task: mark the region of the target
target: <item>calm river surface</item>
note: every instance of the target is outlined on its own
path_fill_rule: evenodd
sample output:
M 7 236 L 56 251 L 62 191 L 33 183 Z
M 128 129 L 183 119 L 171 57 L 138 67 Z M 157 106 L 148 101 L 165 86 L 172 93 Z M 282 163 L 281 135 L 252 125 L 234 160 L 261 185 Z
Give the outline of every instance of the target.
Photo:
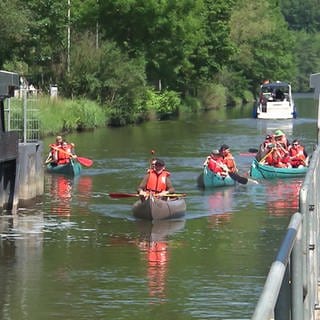
M 0 320 L 7 320 L 100 319 L 138 320 L 221 319 L 250 319 L 291 216 L 298 208 L 298 194 L 302 179 L 262 181 L 258 184 L 239 185 L 203 191 L 197 188 L 196 180 L 202 169 L 202 163 L 207 155 L 223 143 L 230 145 L 241 175 L 248 171 L 252 158 L 248 153 L 248 148 L 257 148 L 266 134 L 278 128 L 284 130 L 290 139 L 299 138 L 310 154 L 316 141 L 316 108 L 313 98 L 296 97 L 299 118 L 288 121 L 265 121 L 252 118 L 252 106 L 228 110 L 213 111 L 204 115 L 182 117 L 178 120 L 148 123 L 138 126 L 112 129 L 108 128 L 67 136 L 68 141 L 76 143 L 78 156 L 93 158 L 94 166 L 84 169 L 82 176 L 74 180 L 59 176 L 45 175 L 45 195 L 31 208 L 21 208 L 17 218 L 0 217 Z M 149 222 L 135 220 L 130 213 L 134 198 L 122 199 L 109 199 L 108 192 L 134 192 L 149 163 L 152 149 L 158 157 L 165 160 L 177 192 L 186 193 L 187 211 L 185 219 L 177 221 Z M 46 139 L 43 144 L 47 146 L 53 139 Z

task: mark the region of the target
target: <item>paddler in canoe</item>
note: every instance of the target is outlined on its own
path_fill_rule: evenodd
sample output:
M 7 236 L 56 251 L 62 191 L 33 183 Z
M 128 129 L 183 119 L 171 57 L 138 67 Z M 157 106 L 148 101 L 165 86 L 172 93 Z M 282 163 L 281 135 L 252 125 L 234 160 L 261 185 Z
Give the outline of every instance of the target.
M 228 174 L 228 170 L 226 166 L 223 161 L 223 157 L 219 150 L 212 150 L 211 154 L 208 156 L 203 165 L 208 167 L 208 169 L 217 175 L 221 176 L 223 178 L 227 176 Z
M 207 159 L 204 164 L 204 170 L 202 174 L 198 177 L 198 185 L 201 187 L 217 187 L 227 185 L 234 185 L 236 181 L 242 184 L 248 184 L 248 178 L 238 175 L 237 170 L 236 164 L 233 156 L 228 145 L 222 144 L 219 150 L 213 150 L 209 157 Z
M 133 206 L 133 215 L 137 218 L 150 220 L 173 219 L 180 218 L 185 215 L 186 207 L 185 201 L 183 197 L 175 194 L 175 190 L 170 179 L 170 172 L 166 170 L 164 161 L 159 159 L 153 159 L 151 163 L 151 167 L 147 172 L 137 189 L 138 194 L 140 198 Z
M 170 172 L 166 170 L 164 161 L 156 158 L 152 160 L 151 167 L 147 172 L 137 189 L 137 191 L 141 197 L 146 197 L 150 192 L 159 194 L 157 196 L 164 196 L 170 193 L 174 193 L 175 191 L 170 176 Z

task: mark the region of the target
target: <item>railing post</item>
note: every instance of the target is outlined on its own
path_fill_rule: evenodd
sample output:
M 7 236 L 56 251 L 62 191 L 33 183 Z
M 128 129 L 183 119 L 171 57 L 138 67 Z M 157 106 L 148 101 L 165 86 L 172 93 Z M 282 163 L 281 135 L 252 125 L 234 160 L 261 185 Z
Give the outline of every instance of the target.
M 292 281 L 292 307 L 291 305 L 292 320 L 304 320 L 303 305 L 303 264 L 305 259 L 305 255 L 303 255 L 302 242 L 302 229 L 301 226 L 298 230 L 295 245 L 293 248 L 291 260 L 292 261 L 291 268 L 291 278 L 295 281 Z
M 26 143 L 27 141 L 27 90 L 25 89 L 23 89 L 23 141 L 21 142 Z

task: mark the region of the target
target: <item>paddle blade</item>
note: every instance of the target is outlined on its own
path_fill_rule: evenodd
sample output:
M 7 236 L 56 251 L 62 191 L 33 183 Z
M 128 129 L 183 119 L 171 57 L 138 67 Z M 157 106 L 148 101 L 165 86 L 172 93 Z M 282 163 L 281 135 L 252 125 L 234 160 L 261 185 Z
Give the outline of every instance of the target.
M 188 196 L 184 193 L 175 193 L 173 194 L 168 194 L 164 196 L 166 197 L 184 197 Z
M 108 193 L 109 197 L 114 198 L 123 198 L 136 197 L 140 197 L 140 195 L 139 194 L 129 193 Z M 168 194 L 163 197 L 171 197 L 175 198 L 180 197 L 186 197 L 186 194 L 182 193 L 184 194 L 173 193 L 175 194 Z M 159 196 L 155 194 L 154 197 L 155 197 Z
M 139 197 L 139 194 L 123 193 L 109 193 L 109 195 L 108 193 L 109 197 L 114 198 L 122 198 L 135 197 Z
M 91 167 L 93 163 L 93 160 L 87 158 L 81 157 L 77 157 L 76 160 L 82 165 L 87 167 Z
M 244 177 L 241 176 L 236 173 L 229 172 L 229 176 L 234 180 L 241 184 L 247 184 L 248 182 L 248 178 Z

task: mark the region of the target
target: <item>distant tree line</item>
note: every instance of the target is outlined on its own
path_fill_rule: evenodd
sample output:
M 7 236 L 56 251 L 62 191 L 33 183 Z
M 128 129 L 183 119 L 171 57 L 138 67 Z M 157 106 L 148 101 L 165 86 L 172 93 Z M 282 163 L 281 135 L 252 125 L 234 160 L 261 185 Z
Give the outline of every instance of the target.
M 320 62 L 320 7 L 317 0 L 269 0 L 265 1 L 247 0 L 129 0 L 64 0 L 60 1 L 46 0 L 1 0 L 0 5 L 0 68 L 20 73 L 31 83 L 46 92 L 50 84 L 58 84 L 60 94 L 67 98 L 92 100 L 102 106 L 111 124 L 120 125 L 144 121 L 154 110 L 160 117 L 178 113 L 181 106 L 187 110 L 194 111 L 219 107 L 225 105 L 236 105 L 253 100 L 259 85 L 263 79 L 279 80 L 291 82 L 295 91 L 309 91 L 309 74 L 319 71 Z

